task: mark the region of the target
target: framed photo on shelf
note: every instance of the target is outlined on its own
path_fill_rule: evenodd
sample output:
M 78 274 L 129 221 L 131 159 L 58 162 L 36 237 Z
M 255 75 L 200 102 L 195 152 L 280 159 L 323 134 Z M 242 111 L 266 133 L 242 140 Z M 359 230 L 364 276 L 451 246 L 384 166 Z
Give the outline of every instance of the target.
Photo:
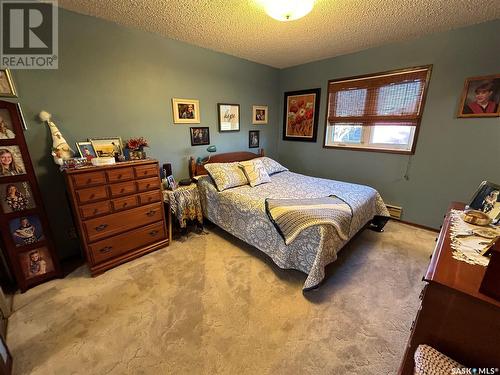
M 11 235 L 16 247 L 19 247 L 36 243 L 44 239 L 44 234 L 42 225 L 38 215 L 25 215 L 27 216 L 22 216 L 12 219 L 9 223 L 9 227 Z
M 2 212 L 5 213 L 19 212 L 32 209 L 36 207 L 36 205 L 32 191 L 28 181 L 23 181 L 21 182 L 13 182 L 0 184 L 0 203 L 2 208 Z
M 19 254 L 20 260 L 21 268 L 24 275 L 28 279 L 36 277 L 41 276 L 54 271 L 54 266 L 49 252 L 46 247 L 42 247 L 34 249 Z
M 11 73 L 9 69 L 1 69 L 0 72 L 0 97 L 17 97 L 17 93 L 14 85 Z
M 268 106 L 260 105 L 254 105 L 252 111 L 252 124 L 268 124 Z
M 97 157 L 97 155 L 92 143 L 87 141 L 88 142 L 76 142 L 76 147 L 79 153 L 80 157 L 85 158 L 92 158 Z
M 9 112 L 6 108 L 2 108 L 1 110 L 0 108 L 0 140 L 13 139 L 16 137 L 13 126 L 11 117 Z
M 487 214 L 493 221 L 493 223 L 499 225 L 500 223 L 500 185 L 492 183 L 488 181 L 483 181 L 479 186 L 471 200 L 468 206 L 470 208 L 481 211 Z
M 500 117 L 500 74 L 495 75 L 466 78 L 459 107 L 458 117 L 461 118 L 486 117 Z
M 191 146 L 206 145 L 210 145 L 209 127 L 191 127 L 190 129 L 191 141 Z
M 110 137 L 108 138 L 94 138 L 89 140 L 94 149 L 95 153 L 97 157 L 113 157 L 117 154 L 119 155 L 123 155 L 123 148 L 122 141 L 120 137 Z
M 200 109 L 199 100 L 193 99 L 188 99 L 172 98 L 173 120 L 174 124 L 193 124 L 200 123 Z
M 232 104 L 218 103 L 217 106 L 218 110 L 218 114 L 219 132 L 232 132 L 240 130 L 240 104 Z
M 260 132 L 257 130 L 252 130 L 250 131 L 249 132 L 249 148 L 259 148 L 260 142 Z
M 11 146 L 0 146 L 0 180 L 5 177 L 20 175 L 26 174 L 26 170 L 21 152 L 20 147 L 16 145 Z
M 171 190 L 175 190 L 177 187 L 178 186 L 173 176 L 174 175 L 170 175 L 166 177 L 168 185 L 168 188 Z
M 289 92 L 285 92 L 284 97 L 284 107 L 283 140 L 311 142 L 316 142 L 317 136 L 318 120 L 321 90 L 320 88 Z

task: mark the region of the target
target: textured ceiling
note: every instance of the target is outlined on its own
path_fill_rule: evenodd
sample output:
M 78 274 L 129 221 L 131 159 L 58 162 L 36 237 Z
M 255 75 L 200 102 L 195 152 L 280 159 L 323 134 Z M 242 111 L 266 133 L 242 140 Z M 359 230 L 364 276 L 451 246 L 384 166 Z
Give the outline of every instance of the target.
M 112 21 L 125 26 L 136 28 L 278 68 L 282 68 L 353 52 L 391 42 L 414 38 L 426 34 L 446 30 L 500 18 L 500 0 L 317 0 L 313 11 L 304 18 L 287 23 L 276 21 L 266 15 L 259 0 L 59 0 L 60 7 Z

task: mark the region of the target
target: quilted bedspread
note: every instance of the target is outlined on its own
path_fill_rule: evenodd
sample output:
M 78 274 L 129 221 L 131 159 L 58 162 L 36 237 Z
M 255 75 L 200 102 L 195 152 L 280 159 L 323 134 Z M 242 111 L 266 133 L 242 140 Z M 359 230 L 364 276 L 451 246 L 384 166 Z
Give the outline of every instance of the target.
M 382 199 L 376 190 L 367 186 L 307 176 L 286 171 L 271 175 L 271 182 L 253 187 L 246 185 L 218 192 L 210 176 L 203 176 L 197 181 L 204 214 L 209 220 L 233 235 L 264 252 L 281 268 L 300 270 L 308 275 L 304 285 L 304 290 L 316 287 L 324 278 L 326 265 L 336 260 L 338 251 L 367 223 L 375 216 L 390 216 Z M 354 211 L 350 227 L 345 229 L 348 233 L 348 239 L 342 239 L 331 225 L 319 225 L 305 229 L 287 246 L 267 215 L 265 208 L 265 199 L 304 199 L 325 197 L 335 195 L 348 203 Z

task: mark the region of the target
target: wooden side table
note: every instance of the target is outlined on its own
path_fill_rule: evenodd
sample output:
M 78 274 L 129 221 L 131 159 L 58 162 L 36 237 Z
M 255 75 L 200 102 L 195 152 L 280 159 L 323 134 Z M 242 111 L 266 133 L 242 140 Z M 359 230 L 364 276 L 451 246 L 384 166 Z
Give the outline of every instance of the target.
M 187 186 L 180 186 L 174 190 L 164 190 L 163 193 L 164 202 L 170 205 L 170 210 L 179 223 L 181 228 L 187 228 L 187 220 L 197 220 L 202 226 L 203 222 L 203 216 L 199 192 L 196 184 L 193 183 Z M 170 240 L 171 242 L 172 230 L 171 225 L 172 219 L 169 222 L 169 232 Z

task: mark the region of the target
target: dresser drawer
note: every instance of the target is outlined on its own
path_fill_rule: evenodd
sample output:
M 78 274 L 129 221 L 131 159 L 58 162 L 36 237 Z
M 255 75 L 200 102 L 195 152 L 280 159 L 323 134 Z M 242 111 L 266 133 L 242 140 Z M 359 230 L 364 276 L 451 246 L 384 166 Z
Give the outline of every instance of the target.
M 95 263 L 99 263 L 108 259 L 110 259 L 138 248 L 152 244 L 160 240 L 165 239 L 166 235 L 163 222 L 160 222 L 135 230 L 104 240 L 99 241 L 89 246 L 90 252 Z
M 159 175 L 159 171 L 158 167 L 155 163 L 154 165 L 146 165 L 134 167 L 136 177 L 139 178 L 153 177 L 154 176 L 158 177 Z
M 151 203 L 161 201 L 162 196 L 160 191 L 158 189 L 157 191 L 153 191 L 140 194 L 139 196 L 140 204 L 142 205 Z
M 90 172 L 88 173 L 77 174 L 73 176 L 72 175 L 73 182 L 76 188 L 83 187 L 87 187 L 92 185 L 105 184 L 106 182 L 105 172 Z
M 129 196 L 121 198 L 113 199 L 111 202 L 114 211 L 118 211 L 126 209 L 135 208 L 138 204 L 138 197 L 135 195 L 131 196 Z
M 76 194 L 80 203 L 88 203 L 100 200 L 105 199 L 108 197 L 108 193 L 106 187 L 107 186 L 100 186 L 96 187 L 88 188 L 76 190 Z
M 134 180 L 129 182 L 120 183 L 109 185 L 112 198 L 113 197 L 114 197 L 135 193 L 136 191 L 136 186 Z
M 113 169 L 106 172 L 107 178 L 108 178 L 108 182 L 117 182 L 130 180 L 134 179 L 134 173 L 133 169 L 129 167 L 130 168 L 123 168 Z
M 162 220 L 162 215 L 163 205 L 160 203 L 156 203 L 150 205 L 114 213 L 106 216 L 89 220 L 83 223 L 89 242 L 92 242 L 103 238 L 121 233 L 134 228 Z
M 82 218 L 85 219 L 104 214 L 112 212 L 111 211 L 111 206 L 109 201 L 103 201 L 101 202 L 80 206 L 80 210 Z
M 137 187 L 139 192 L 144 191 L 152 190 L 156 189 L 160 189 L 160 182 L 158 177 L 153 177 L 155 178 L 149 178 L 137 181 Z

